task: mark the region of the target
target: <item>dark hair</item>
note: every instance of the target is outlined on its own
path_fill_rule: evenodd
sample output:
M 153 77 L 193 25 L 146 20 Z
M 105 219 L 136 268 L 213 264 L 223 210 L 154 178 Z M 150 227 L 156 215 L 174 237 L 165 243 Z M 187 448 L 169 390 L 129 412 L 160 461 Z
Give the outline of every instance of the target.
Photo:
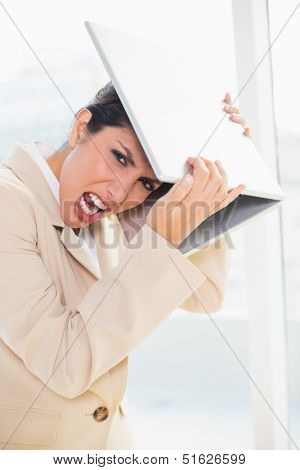
M 105 126 L 122 127 L 128 127 L 132 128 L 132 125 L 116 91 L 111 81 L 110 81 L 96 93 L 95 97 L 85 106 L 93 115 L 87 125 L 87 129 L 88 133 L 93 134 L 102 130 Z

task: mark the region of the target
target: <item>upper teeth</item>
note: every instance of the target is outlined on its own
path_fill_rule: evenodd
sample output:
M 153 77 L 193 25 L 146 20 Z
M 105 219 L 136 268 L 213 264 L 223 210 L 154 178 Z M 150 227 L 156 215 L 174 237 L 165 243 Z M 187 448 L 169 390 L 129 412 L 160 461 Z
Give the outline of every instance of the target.
M 98 207 L 104 210 L 108 207 L 97 197 L 97 196 L 92 193 L 89 193 L 90 196 L 94 204 Z
M 97 213 L 99 210 L 99 208 L 103 210 L 105 210 L 107 207 L 99 198 L 92 193 L 89 193 L 90 196 L 95 206 L 98 206 L 91 209 L 89 208 L 85 200 L 83 194 L 80 200 L 80 205 L 82 209 L 85 213 L 89 215 L 93 215 Z
M 97 211 L 98 213 L 99 209 L 95 207 L 95 208 L 91 210 L 87 205 L 86 201 L 85 200 L 83 195 L 80 200 L 80 205 L 82 209 L 85 213 L 89 215 L 94 215 Z

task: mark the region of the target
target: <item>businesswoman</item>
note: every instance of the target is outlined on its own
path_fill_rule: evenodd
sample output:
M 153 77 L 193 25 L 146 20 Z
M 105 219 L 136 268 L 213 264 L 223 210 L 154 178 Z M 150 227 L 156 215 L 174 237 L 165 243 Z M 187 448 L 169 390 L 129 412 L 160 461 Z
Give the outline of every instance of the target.
M 0 273 L 1 317 L 0 364 L 1 374 L 0 397 L 0 440 L 2 449 L 131 449 L 134 445 L 125 397 L 127 376 L 128 354 L 159 326 L 178 307 L 193 312 L 215 312 L 220 308 L 223 298 L 228 267 L 228 251 L 224 240 L 189 256 L 182 254 L 178 247 L 182 240 L 207 217 L 233 201 L 245 187 L 228 188 L 226 171 L 220 163 L 192 157 L 187 161 L 193 174 L 191 178 L 182 178 L 153 205 L 142 227 L 128 243 L 116 214 L 139 205 L 160 186 L 112 85 L 108 83 L 89 104 L 78 112 L 72 126 L 68 142 L 57 149 L 37 141 L 26 144 L 16 144 L 2 163 L 0 170 Z M 244 120 L 230 104 L 230 97 L 226 94 L 227 112 L 245 127 Z M 191 206 L 200 201 L 202 205 L 195 211 Z

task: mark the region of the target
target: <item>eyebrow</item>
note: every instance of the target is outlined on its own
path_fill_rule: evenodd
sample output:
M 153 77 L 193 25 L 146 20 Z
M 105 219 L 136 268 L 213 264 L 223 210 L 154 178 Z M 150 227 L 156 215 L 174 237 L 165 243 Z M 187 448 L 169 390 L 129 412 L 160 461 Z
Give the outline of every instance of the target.
M 131 166 L 136 167 L 136 164 L 133 157 L 131 150 L 120 141 L 117 138 L 116 140 L 122 147 L 126 153 L 127 158 L 131 165 Z M 162 182 L 156 178 L 151 178 L 147 176 L 146 178 L 153 183 L 162 184 Z

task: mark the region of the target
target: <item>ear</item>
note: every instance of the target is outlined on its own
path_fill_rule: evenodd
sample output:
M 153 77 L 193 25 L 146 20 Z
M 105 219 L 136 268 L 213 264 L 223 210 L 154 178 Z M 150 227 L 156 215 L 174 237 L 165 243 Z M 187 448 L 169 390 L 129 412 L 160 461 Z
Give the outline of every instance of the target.
M 83 108 L 78 112 L 72 125 L 72 126 L 69 137 L 69 144 L 71 148 L 73 148 L 78 144 L 80 140 L 83 136 L 87 125 L 91 118 L 92 118 L 92 114 L 87 108 Z

